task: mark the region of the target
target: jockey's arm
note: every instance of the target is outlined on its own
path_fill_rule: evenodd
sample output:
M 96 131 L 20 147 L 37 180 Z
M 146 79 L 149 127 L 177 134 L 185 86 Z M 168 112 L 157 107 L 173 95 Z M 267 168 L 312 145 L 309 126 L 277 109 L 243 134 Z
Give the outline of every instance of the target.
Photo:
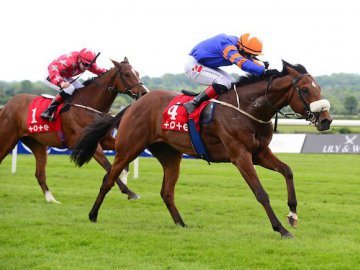
M 49 78 L 50 82 L 54 84 L 55 85 L 60 86 L 61 83 L 65 81 L 66 81 L 60 74 L 59 68 L 56 64 L 52 63 L 48 68 L 49 74 Z
M 259 75 L 263 74 L 263 73 L 265 69 L 263 65 L 262 65 L 258 62 L 252 61 L 242 56 L 234 45 L 229 45 L 223 50 L 223 54 L 224 58 L 235 64 L 244 71 L 253 74 Z
M 98 67 L 96 63 L 94 63 L 89 69 L 89 71 L 97 75 L 100 75 L 107 71 L 106 69 Z

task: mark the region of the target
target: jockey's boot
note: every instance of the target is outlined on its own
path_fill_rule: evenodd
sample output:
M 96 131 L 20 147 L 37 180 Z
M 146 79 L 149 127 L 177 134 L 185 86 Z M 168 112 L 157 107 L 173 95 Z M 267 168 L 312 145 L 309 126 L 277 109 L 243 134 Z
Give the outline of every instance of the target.
M 192 113 L 195 109 L 201 105 L 201 103 L 215 97 L 217 94 L 216 90 L 214 89 L 212 85 L 210 85 L 210 86 L 198 95 L 191 101 L 184 103 L 184 105 L 183 105 L 186 109 L 188 113 L 188 114 Z
M 51 122 L 55 120 L 55 113 L 58 106 L 62 103 L 63 103 L 65 97 L 69 96 L 69 94 L 68 94 L 63 91 L 60 92 L 60 93 L 55 96 L 51 103 L 48 107 L 44 112 L 42 112 L 40 117 L 45 120 L 47 120 Z

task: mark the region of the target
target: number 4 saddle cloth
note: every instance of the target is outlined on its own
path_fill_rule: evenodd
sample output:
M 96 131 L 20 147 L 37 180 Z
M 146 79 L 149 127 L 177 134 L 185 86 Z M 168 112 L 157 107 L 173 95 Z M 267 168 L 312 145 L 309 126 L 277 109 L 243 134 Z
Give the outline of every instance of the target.
M 200 132 L 200 118 L 201 114 L 204 109 L 211 101 L 205 101 L 188 116 L 186 109 L 183 104 L 189 101 L 193 100 L 194 96 L 190 96 L 182 94 L 177 95 L 179 96 L 174 97 L 166 108 L 163 113 L 162 129 L 169 130 L 178 131 L 188 133 L 188 119 L 192 119 L 195 123 L 197 131 Z
M 29 106 L 27 122 L 27 129 L 28 133 L 39 133 L 58 132 L 59 138 L 62 133 L 61 128 L 61 117 L 59 117 L 63 104 L 59 105 L 55 113 L 55 121 L 51 122 L 43 120 L 40 116 L 43 111 L 49 106 L 52 101 L 52 98 L 46 98 L 41 96 L 34 99 Z

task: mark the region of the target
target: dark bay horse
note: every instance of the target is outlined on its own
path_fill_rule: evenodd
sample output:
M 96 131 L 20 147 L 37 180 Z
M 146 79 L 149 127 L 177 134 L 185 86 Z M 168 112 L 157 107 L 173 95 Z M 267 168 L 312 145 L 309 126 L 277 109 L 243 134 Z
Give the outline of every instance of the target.
M 138 98 L 149 91 L 141 82 L 138 74 L 125 58 L 123 62 L 112 61 L 115 66 L 100 76 L 88 81 L 85 87 L 76 91 L 69 100 L 65 100 L 69 110 L 65 109 L 61 114 L 62 128 L 67 147 L 72 149 L 86 126 L 93 122 L 97 115 L 106 114 L 110 111 L 110 107 L 118 93 L 125 93 Z M 48 202 L 57 202 L 51 193 L 46 183 L 46 173 L 45 168 L 47 160 L 47 146 L 63 148 L 63 144 L 55 132 L 51 133 L 47 133 L 27 134 L 27 120 L 28 108 L 32 100 L 38 96 L 27 94 L 18 94 L 8 101 L 0 112 L 0 163 L 16 145 L 19 139 L 33 152 L 36 160 L 36 170 L 35 175 L 41 188 L 43 191 Z M 96 148 L 94 155 L 95 160 L 109 173 L 111 165 L 104 154 L 102 150 L 113 150 L 115 141 L 109 132 Z M 117 177 L 116 181 L 121 191 L 127 194 L 129 199 L 138 198 L 137 194 L 130 190 Z
M 273 132 L 271 119 L 277 111 L 289 104 L 293 111 L 310 121 L 321 131 L 329 129 L 332 119 L 328 111 L 330 106 L 329 101 L 321 99 L 321 89 L 312 76 L 308 74 L 305 68 L 300 65 L 291 65 L 283 60 L 283 71 L 268 79 L 252 76 L 240 80 L 235 87 L 219 97 L 217 102 L 221 102 L 221 105 L 217 104 L 212 122 L 202 127 L 202 138 L 212 159 L 216 162 L 231 162 L 236 166 L 258 200 L 264 208 L 274 230 L 280 233 L 284 237 L 292 237 L 291 233 L 285 229 L 276 216 L 270 204 L 269 196 L 262 186 L 253 165 L 259 165 L 282 174 L 286 180 L 289 209 L 288 221 L 294 228 L 297 224 L 297 203 L 292 172 L 289 166 L 279 160 L 272 152 L 269 147 Z M 162 129 L 162 113 L 171 100 L 177 93 L 166 91 L 153 91 L 133 103 L 123 114 L 118 129 L 118 134 L 123 134 L 116 137 L 116 155 L 107 181 L 103 182 L 98 196 L 89 214 L 90 221 L 96 222 L 99 209 L 107 193 L 111 188 L 125 165 L 135 159 L 144 149 L 148 148 L 161 164 L 164 170 L 161 195 L 175 223 L 185 227 L 185 225 L 175 205 L 174 196 L 175 186 L 179 176 L 182 152 L 193 156 L 197 155 L 191 144 L 189 134 Z M 80 166 L 90 159 L 98 141 L 117 120 L 111 119 L 104 119 L 90 126 L 84 133 L 84 138 L 78 143 L 71 158 Z M 87 147 L 93 146 L 92 151 Z

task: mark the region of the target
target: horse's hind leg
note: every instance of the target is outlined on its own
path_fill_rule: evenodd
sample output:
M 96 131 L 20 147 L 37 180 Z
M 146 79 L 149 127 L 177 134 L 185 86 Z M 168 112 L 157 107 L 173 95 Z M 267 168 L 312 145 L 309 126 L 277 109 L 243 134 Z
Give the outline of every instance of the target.
M 94 155 L 94 159 L 105 169 L 107 173 L 104 178 L 103 182 L 106 181 L 106 180 L 111 169 L 111 165 L 107 158 L 106 157 L 103 152 L 103 150 L 99 144 Z M 126 184 L 125 184 L 118 178 L 117 177 L 116 182 L 120 189 L 122 193 L 127 194 L 129 200 L 136 199 L 140 198 L 140 196 L 135 193 L 128 188 Z
M 271 170 L 276 171 L 283 175 L 286 181 L 288 198 L 288 204 L 290 212 L 287 216 L 288 222 L 292 227 L 296 227 L 298 222 L 297 211 L 297 203 L 295 190 L 293 178 L 293 174 L 289 166 L 278 159 L 272 152 L 269 147 L 258 153 L 254 159 L 255 164 L 257 164 L 263 167 Z
M 17 144 L 17 140 L 11 141 L 2 140 L 0 139 L 1 140 L 0 147 L 0 165 L 2 161 L 9 153 L 15 146 Z
M 28 147 L 29 147 L 33 154 L 35 158 L 36 162 L 36 167 L 35 176 L 45 196 L 46 201 L 50 203 L 50 202 L 59 203 L 52 194 L 48 187 L 46 183 L 46 174 L 47 152 L 47 146 L 40 143 L 33 139 L 29 137 L 24 137 L 20 140 Z
M 148 148 L 152 153 L 160 162 L 163 168 L 164 173 L 161 191 L 161 196 L 169 211 L 175 223 L 184 227 L 186 226 L 182 219 L 178 210 L 176 207 L 174 198 L 175 188 L 179 175 L 180 168 L 180 164 L 182 157 L 182 153 L 181 153 L 168 145 L 164 143 L 160 143 L 152 145 Z
M 106 195 L 111 189 L 115 183 L 116 179 L 118 179 L 119 176 L 121 172 L 126 166 L 127 164 L 136 158 L 141 151 L 142 150 L 137 151 L 135 146 L 132 150 L 136 151 L 130 154 L 122 153 L 120 151 L 116 153 L 114 161 L 108 176 L 105 181 L 103 181 L 100 191 L 94 204 L 92 208 L 89 213 L 89 217 L 90 221 L 95 222 L 97 221 L 98 212 Z
M 14 125 L 8 126 L 2 125 L 4 124 L 0 122 L 1 123 L 0 130 L 0 164 L 2 161 L 16 145 L 19 139 L 18 132 L 15 126 Z M 0 119 L 1 122 L 3 120 L 1 119 Z
M 113 135 L 108 134 L 105 138 L 100 141 L 100 143 L 101 147 L 105 150 L 113 150 L 115 145 L 115 138 L 111 136 Z M 129 171 L 129 163 L 121 173 L 120 175 L 120 179 L 126 186 L 127 184 L 128 177 Z M 128 194 L 124 186 L 120 184 L 117 180 L 117 183 L 119 187 L 122 192 Z M 127 199 L 135 199 L 140 198 L 139 196 L 134 193 Z M 111 166 L 109 163 L 109 167 Z M 111 169 L 107 170 L 110 171 L 110 170 Z

